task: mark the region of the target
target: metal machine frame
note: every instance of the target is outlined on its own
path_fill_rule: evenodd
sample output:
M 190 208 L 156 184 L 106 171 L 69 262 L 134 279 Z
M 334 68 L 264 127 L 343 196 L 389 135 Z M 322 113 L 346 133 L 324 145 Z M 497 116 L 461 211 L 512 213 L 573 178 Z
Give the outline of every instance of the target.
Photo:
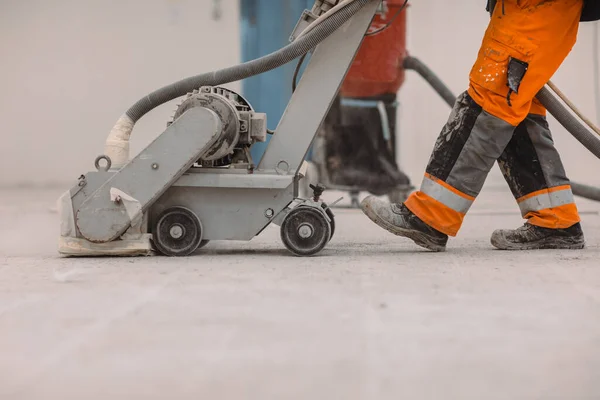
M 337 93 L 379 6 L 379 1 L 373 0 L 317 47 L 258 166 L 246 168 L 194 168 L 193 164 L 216 143 L 223 127 L 216 113 L 206 108 L 192 108 L 175 120 L 161 135 L 120 170 L 91 172 L 80 178 L 79 183 L 61 198 L 62 233 L 59 251 L 66 255 L 124 255 L 149 253 L 152 232 L 168 210 L 176 208 L 191 216 L 171 231 L 174 238 L 191 229 L 195 231 L 199 245 L 189 251 L 161 253 L 169 255 L 188 255 L 209 240 L 250 240 L 272 223 L 282 226 L 282 238 L 287 248 L 297 255 L 310 255 L 318 253 L 332 237 L 335 228 L 332 211 L 319 199 L 324 188 L 316 186 L 313 199 L 298 199 L 299 182 L 306 174 L 305 157 Z M 304 245 L 297 241 L 312 240 L 312 244 Z

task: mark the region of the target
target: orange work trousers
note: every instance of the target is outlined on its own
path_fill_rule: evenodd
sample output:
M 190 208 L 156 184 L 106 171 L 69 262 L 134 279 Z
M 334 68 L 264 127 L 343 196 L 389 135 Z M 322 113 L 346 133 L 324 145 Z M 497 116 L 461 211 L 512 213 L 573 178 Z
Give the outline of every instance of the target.
M 576 40 L 584 0 L 505 0 L 497 3 L 476 61 L 471 71 L 469 89 L 457 99 L 453 111 L 436 144 L 420 190 L 409 197 L 405 205 L 422 220 L 439 231 L 452 236 L 456 235 L 467 212 L 478 194 L 493 164 L 498 161 L 525 218 L 532 224 L 542 227 L 560 229 L 569 227 L 580 221 L 570 186 L 544 117 L 546 110 L 534 97 L 550 79 L 570 52 Z M 509 90 L 508 70 L 513 58 L 529 65 L 514 93 Z

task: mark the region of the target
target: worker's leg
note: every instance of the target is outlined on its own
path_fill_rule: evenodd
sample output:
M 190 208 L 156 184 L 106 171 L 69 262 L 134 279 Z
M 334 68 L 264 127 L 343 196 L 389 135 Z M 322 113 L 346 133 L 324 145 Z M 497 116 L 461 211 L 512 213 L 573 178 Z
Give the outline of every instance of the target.
M 410 197 L 404 205 L 392 207 L 372 198 L 365 200 L 363 208 L 366 214 L 377 223 L 396 234 L 409 237 L 425 247 L 439 250 L 443 240 L 441 235 L 456 235 L 468 210 L 480 190 L 493 164 L 500 156 L 511 139 L 516 126 L 526 118 L 531 108 L 534 97 L 556 71 L 575 43 L 583 0 L 505 0 L 505 4 L 497 6 L 485 35 L 477 60 L 471 72 L 469 91 L 459 97 L 447 124 L 439 137 L 428 165 L 421 189 Z M 425 232 L 419 227 L 411 227 L 407 215 L 413 215 L 430 227 L 430 231 Z M 422 237 L 418 240 L 411 236 L 423 236 L 433 237 L 431 247 Z M 509 69 L 511 84 L 515 93 L 509 93 Z M 419 231 L 418 235 L 406 234 L 415 230 Z
M 527 118 L 517 127 L 512 138 L 498 162 L 506 180 L 519 205 L 523 217 L 527 219 L 527 225 L 516 230 L 497 230 L 492 236 L 492 244 L 501 249 L 536 248 L 582 248 L 584 244 L 583 233 L 579 224 L 580 220 L 574 200 L 573 194 L 559 155 L 555 147 L 545 116 L 545 110 L 539 104 L 535 104 Z

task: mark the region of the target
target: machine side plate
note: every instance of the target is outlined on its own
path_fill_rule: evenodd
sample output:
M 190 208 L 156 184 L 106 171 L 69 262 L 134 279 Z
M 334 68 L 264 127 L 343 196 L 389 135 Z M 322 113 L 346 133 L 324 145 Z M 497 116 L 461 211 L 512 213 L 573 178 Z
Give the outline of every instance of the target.
M 76 214 L 76 224 L 82 236 L 91 242 L 98 243 L 110 242 L 120 237 L 137 218 L 178 179 L 216 142 L 221 132 L 221 123 L 215 112 L 199 107 L 188 110 L 137 156 L 108 180 L 86 200 Z M 121 194 L 115 197 L 115 193 Z

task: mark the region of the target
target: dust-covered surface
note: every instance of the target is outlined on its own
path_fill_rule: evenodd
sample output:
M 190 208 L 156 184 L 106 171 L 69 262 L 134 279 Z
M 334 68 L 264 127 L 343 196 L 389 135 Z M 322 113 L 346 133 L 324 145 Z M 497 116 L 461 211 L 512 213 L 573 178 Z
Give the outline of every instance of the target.
M 62 259 L 55 252 L 59 221 L 53 203 L 61 191 L 1 191 L 0 196 L 0 399 L 400 399 L 593 399 L 600 393 L 600 216 L 600 204 L 579 202 L 589 245 L 587 250 L 510 253 L 491 250 L 489 236 L 494 228 L 516 227 L 521 222 L 509 192 L 485 188 L 458 239 L 452 241 L 446 254 L 430 254 L 379 229 L 357 211 L 338 210 L 336 237 L 319 258 L 294 258 L 285 251 L 274 226 L 250 243 L 211 243 L 196 256 L 182 259 L 154 258 L 118 259 Z

